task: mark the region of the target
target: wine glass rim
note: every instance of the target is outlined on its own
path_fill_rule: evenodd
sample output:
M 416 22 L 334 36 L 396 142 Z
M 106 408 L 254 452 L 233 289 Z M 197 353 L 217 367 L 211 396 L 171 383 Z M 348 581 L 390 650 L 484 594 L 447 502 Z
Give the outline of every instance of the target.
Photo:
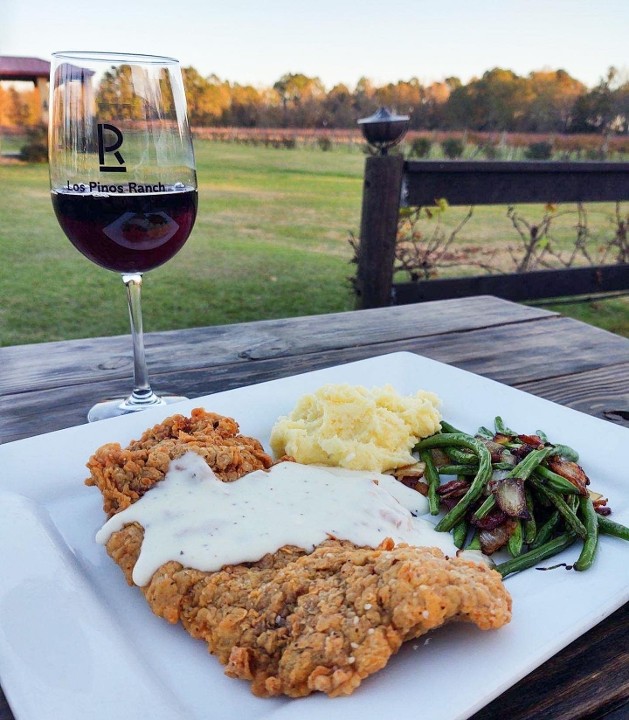
M 98 61 L 117 62 L 140 62 L 152 64 L 179 64 L 179 61 L 175 58 L 167 56 L 161 56 L 139 53 L 114 52 L 104 51 L 78 51 L 73 50 L 69 51 L 57 51 L 52 53 L 52 57 L 56 59 L 61 58 L 72 60 Z

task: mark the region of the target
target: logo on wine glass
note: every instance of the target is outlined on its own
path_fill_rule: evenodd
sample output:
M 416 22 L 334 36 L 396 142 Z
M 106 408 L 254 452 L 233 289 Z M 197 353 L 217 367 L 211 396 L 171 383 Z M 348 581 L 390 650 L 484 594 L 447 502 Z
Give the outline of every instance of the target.
M 98 147 L 100 167 L 100 172 L 126 172 L 126 168 L 124 164 L 124 159 L 119 150 L 123 142 L 123 134 L 120 129 L 109 123 L 97 123 Z M 105 154 L 112 153 L 120 165 L 118 166 L 105 165 Z M 116 137 L 112 144 L 106 144 L 105 139 L 105 131 L 108 131 Z

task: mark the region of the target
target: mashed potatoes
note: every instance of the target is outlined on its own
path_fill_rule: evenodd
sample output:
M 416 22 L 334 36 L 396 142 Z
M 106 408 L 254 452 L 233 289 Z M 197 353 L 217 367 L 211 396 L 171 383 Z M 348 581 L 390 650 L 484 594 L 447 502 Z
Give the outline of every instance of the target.
M 440 429 L 439 399 L 433 393 L 421 391 L 409 396 L 402 396 L 390 385 L 370 389 L 346 384 L 327 384 L 312 394 L 303 396 L 289 415 L 278 419 L 272 430 L 271 446 L 276 456 L 291 455 L 299 463 L 333 465 L 351 469 L 383 471 L 416 462 L 410 451 L 419 438 L 430 436 Z

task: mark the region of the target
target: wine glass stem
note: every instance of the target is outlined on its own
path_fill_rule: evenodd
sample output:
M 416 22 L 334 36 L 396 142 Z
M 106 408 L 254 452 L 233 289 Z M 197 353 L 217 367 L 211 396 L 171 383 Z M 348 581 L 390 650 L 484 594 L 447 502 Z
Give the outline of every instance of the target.
M 127 296 L 132 336 L 134 361 L 134 382 L 132 395 L 126 400 L 127 404 L 138 405 L 147 405 L 159 402 L 159 398 L 155 394 L 150 387 L 146 362 L 144 345 L 141 300 L 142 273 L 123 274 L 122 278 L 127 290 Z

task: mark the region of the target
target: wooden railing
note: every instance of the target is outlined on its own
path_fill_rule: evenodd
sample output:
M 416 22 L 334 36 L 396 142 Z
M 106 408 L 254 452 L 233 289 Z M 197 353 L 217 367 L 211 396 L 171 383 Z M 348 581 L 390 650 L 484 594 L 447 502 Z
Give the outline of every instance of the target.
M 357 307 L 365 308 L 483 294 L 491 294 L 513 300 L 528 300 L 629 290 L 629 264 L 604 265 L 526 272 L 440 279 L 393 284 L 393 275 L 400 206 L 432 206 L 437 199 L 445 198 L 450 205 L 506 205 L 535 203 L 615 202 L 629 199 L 629 163 L 531 161 L 527 162 L 405 161 L 401 156 L 373 156 L 366 159 L 356 282 Z

